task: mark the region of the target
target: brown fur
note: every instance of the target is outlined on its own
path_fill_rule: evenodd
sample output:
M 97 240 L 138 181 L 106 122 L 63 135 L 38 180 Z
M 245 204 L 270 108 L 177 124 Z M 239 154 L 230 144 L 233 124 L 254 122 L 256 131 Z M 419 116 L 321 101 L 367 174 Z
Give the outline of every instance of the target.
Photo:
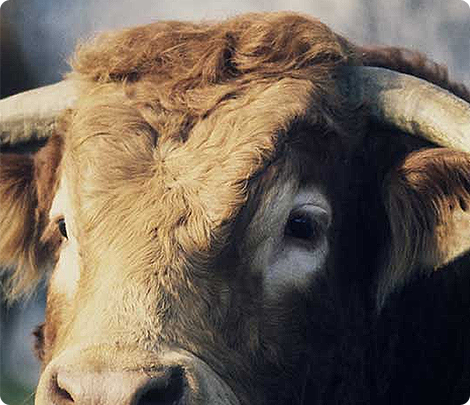
M 0 222 L 0 264 L 13 271 L 11 278 L 3 286 L 5 295 L 14 299 L 24 294 L 31 293 L 44 275 L 44 268 L 50 260 L 51 253 L 54 249 L 49 240 L 42 237 L 48 221 L 47 217 L 57 185 L 58 176 L 57 171 L 61 156 L 62 138 L 54 135 L 45 146 L 33 157 L 26 155 L 6 154 L 0 155 L 0 200 L 3 213 L 8 213 Z
M 453 213 L 458 210 L 467 211 L 470 203 L 470 158 L 468 154 L 447 149 L 422 149 L 409 155 L 390 173 L 385 188 L 385 203 L 391 225 L 391 244 L 388 257 L 388 263 L 379 287 L 379 296 L 385 297 L 391 290 L 411 277 L 417 267 L 432 270 L 444 264 L 443 257 L 447 235 L 438 234 L 440 229 L 445 231 Z
M 35 192 L 35 185 L 33 181 L 34 163 L 32 158 L 19 155 L 2 155 L 1 160 L 0 173 L 1 201 L 2 215 L 8 212 L 8 216 L 2 217 L 0 224 L 0 259 L 3 266 L 18 268 L 6 289 L 10 293 L 17 295 L 24 290 L 28 290 L 37 278 L 36 257 L 35 220 L 34 216 Z
M 280 325 L 272 320 L 273 337 L 260 324 L 259 277 L 241 272 L 233 233 L 244 228 L 265 187 L 277 176 L 284 158 L 312 152 L 306 160 L 319 166 L 294 172 L 304 177 L 317 171 L 332 180 L 324 187 L 334 196 L 333 188 L 345 185 L 333 176 L 366 134 L 367 118 L 364 111 L 351 111 L 336 87 L 336 75 L 340 66 L 362 63 L 388 67 L 423 77 L 468 99 L 466 89 L 449 81 L 446 73 L 417 54 L 389 48 L 381 50 L 357 48 L 316 20 L 289 13 L 252 14 L 215 24 L 159 23 L 103 35 L 78 49 L 70 77 L 78 83 L 83 94 L 58 135 L 33 158 L 5 155 L 0 168 L 0 204 L 12 222 L 0 221 L 0 263 L 15 266 L 9 293 L 14 298 L 34 285 L 45 252 L 56 249 L 58 231 L 45 219 L 62 172 L 68 179 L 76 223 L 82 268 L 76 296 L 68 305 L 58 291 L 50 291 L 47 319 L 39 350 L 47 363 L 74 339 L 76 344 L 94 343 L 103 336 L 119 335 L 119 343 L 152 348 L 162 343 L 178 345 L 200 356 L 235 387 L 243 403 L 261 403 L 259 382 L 253 373 L 254 364 L 283 366 L 286 336 L 273 338 Z M 470 163 L 465 156 L 444 151 L 418 151 L 392 172 L 385 194 L 392 239 L 385 248 L 384 271 L 380 284 L 380 297 L 411 275 L 421 258 L 420 248 L 433 249 L 435 225 L 446 221 L 449 211 L 447 203 L 468 199 L 467 182 Z M 287 322 L 296 324 L 289 309 L 280 309 Z M 99 299 L 111 289 L 115 293 L 105 302 Z M 90 325 L 97 312 L 104 315 Z M 136 309 L 147 316 L 136 318 Z M 322 361 L 331 362 L 329 351 Z M 323 320 L 328 326 L 335 317 Z
M 118 82 L 118 86 L 107 85 L 97 89 L 81 111 L 80 117 L 92 123 L 95 112 L 111 102 L 117 106 L 109 110 L 109 116 L 101 118 L 103 126 L 126 132 L 142 131 L 149 140 L 148 148 L 155 142 L 164 143 L 166 139 L 185 142 L 190 131 L 198 121 L 205 117 L 217 106 L 236 112 L 239 121 L 244 121 L 239 112 L 241 106 L 280 79 L 305 80 L 311 83 L 310 93 L 318 100 L 316 118 L 318 124 L 328 123 L 340 130 L 357 126 L 337 95 L 333 83 L 329 79 L 337 66 L 363 60 L 366 65 L 383 66 L 424 78 L 468 99 L 468 93 L 465 88 L 450 81 L 444 68 L 429 61 L 419 53 L 393 48 L 355 48 L 316 20 L 286 13 L 254 14 L 215 24 L 198 24 L 174 22 L 164 22 L 102 35 L 93 42 L 79 47 L 73 63 L 75 72 L 71 75 L 82 83 L 84 92 L 96 83 Z M 233 182 L 244 188 L 240 179 L 248 179 L 270 160 L 269 145 L 259 146 L 260 152 L 255 161 L 247 166 L 246 157 L 239 161 L 240 169 L 232 171 L 234 179 L 221 178 L 216 181 L 223 184 Z M 10 248 L 1 250 L 5 253 L 4 264 L 16 262 L 19 252 L 28 251 L 22 243 L 12 241 L 24 236 L 8 237 Z M 236 207 L 245 201 L 243 195 L 233 198 L 238 192 L 234 191 L 216 203 L 216 207 L 226 206 L 228 202 Z M 308 113 L 299 110 L 270 130 L 278 131 L 288 127 L 290 121 Z M 35 271 L 18 272 L 15 276 L 25 288 L 34 278 Z M 244 139 L 228 138 L 249 149 L 254 148 Z M 98 129 L 87 128 L 81 123 L 76 125 L 85 133 L 91 134 Z M 206 226 L 195 224 L 193 230 L 207 235 L 208 230 L 202 231 Z M 111 100 L 111 92 L 119 93 L 122 101 Z M 49 184 L 40 182 L 38 187 L 48 190 Z M 238 171 L 250 166 L 251 174 Z M 122 124 L 116 124 L 116 116 L 122 116 Z M 204 124 L 204 131 L 210 133 L 211 127 Z M 8 227 L 21 233 L 22 227 Z M 30 268 L 35 268 L 34 259 L 30 259 Z M 225 148 L 229 152 L 234 146 L 227 144 Z M 207 190 L 208 199 L 212 200 L 212 193 Z M 213 188 L 218 190 L 220 185 L 214 183 Z M 208 168 L 213 165 L 208 158 Z M 214 118 L 214 125 L 221 126 Z M 221 149 L 215 149 L 217 156 Z M 6 188 L 9 182 L 3 181 Z

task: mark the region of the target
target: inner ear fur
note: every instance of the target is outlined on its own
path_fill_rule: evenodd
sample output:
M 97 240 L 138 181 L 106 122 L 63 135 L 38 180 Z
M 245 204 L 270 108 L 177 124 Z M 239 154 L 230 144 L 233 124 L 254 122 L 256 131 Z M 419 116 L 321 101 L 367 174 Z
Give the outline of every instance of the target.
M 418 273 L 434 271 L 470 250 L 470 155 L 445 148 L 427 148 L 410 153 L 390 172 L 385 183 L 384 196 L 385 207 L 390 223 L 390 239 L 389 250 L 386 254 L 386 266 L 379 279 L 379 297 L 384 297 L 399 284 L 405 282 Z
M 57 185 L 57 170 L 59 166 L 62 146 L 62 139 L 58 136 L 53 136 L 35 155 L 10 153 L 0 155 L 0 271 L 2 275 L 2 291 L 7 300 L 14 300 L 33 291 L 42 276 L 42 269 L 48 261 L 50 246 L 40 238 L 48 222 L 48 214 Z
M 3 271 L 8 271 L 10 276 L 2 279 L 3 292 L 8 298 L 19 295 L 21 291 L 29 290 L 29 285 L 36 284 L 37 280 L 35 237 L 35 209 L 37 202 L 34 180 L 34 160 L 31 156 L 16 154 L 1 154 L 0 158 L 1 162 L 0 169 L 0 265 Z

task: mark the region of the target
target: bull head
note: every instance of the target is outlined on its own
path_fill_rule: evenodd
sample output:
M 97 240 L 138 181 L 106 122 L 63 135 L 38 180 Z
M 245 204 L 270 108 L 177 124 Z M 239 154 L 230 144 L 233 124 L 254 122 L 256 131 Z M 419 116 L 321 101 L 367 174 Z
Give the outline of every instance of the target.
M 381 364 L 380 354 L 366 355 L 365 347 L 375 342 L 388 313 L 401 307 L 386 303 L 418 275 L 430 274 L 456 260 L 470 248 L 468 207 L 470 184 L 470 106 L 462 99 L 428 81 L 377 66 L 397 65 L 352 45 L 315 20 L 283 13 L 242 17 L 216 25 L 161 23 L 107 36 L 79 52 L 73 74 L 63 83 L 1 100 L 0 233 L 0 263 L 12 270 L 7 292 L 12 298 L 30 289 L 42 275 L 39 268 L 51 265 L 46 322 L 37 334 L 43 370 L 36 398 L 36 404 L 143 404 L 336 403 L 355 403 L 352 376 L 345 377 L 333 368 L 339 361 Z M 365 146 L 373 135 L 395 135 L 401 149 L 385 162 L 363 156 L 375 148 Z M 370 222 L 362 224 L 364 177 L 374 180 Z M 465 98 L 466 90 L 432 74 L 432 80 Z M 414 66 L 399 55 L 398 60 L 414 76 L 428 73 L 423 64 Z M 372 160 L 377 176 L 359 170 L 358 159 Z M 370 230 L 381 241 L 368 247 L 362 241 Z M 343 346 L 353 345 L 361 352 L 353 361 Z M 36 153 L 17 153 L 46 138 Z M 369 397 L 385 400 L 377 382 Z M 338 377 L 349 388 L 334 389 Z

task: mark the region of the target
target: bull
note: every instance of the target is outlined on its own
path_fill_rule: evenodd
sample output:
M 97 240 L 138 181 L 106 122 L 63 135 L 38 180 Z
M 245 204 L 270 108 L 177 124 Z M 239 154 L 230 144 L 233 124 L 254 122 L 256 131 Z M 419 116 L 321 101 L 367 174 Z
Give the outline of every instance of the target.
M 464 86 L 449 80 L 446 70 L 417 53 L 396 48 L 366 48 L 355 45 L 315 19 L 288 13 L 246 15 L 218 23 L 162 22 L 103 35 L 76 50 L 71 72 L 61 83 L 1 101 L 0 230 L 0 263 L 7 271 L 2 288 L 11 301 L 31 292 L 40 280 L 48 279 L 46 321 L 35 331 L 36 351 L 43 365 L 35 404 L 363 404 L 465 403 L 470 393 L 470 275 L 467 252 L 470 247 L 470 94 Z

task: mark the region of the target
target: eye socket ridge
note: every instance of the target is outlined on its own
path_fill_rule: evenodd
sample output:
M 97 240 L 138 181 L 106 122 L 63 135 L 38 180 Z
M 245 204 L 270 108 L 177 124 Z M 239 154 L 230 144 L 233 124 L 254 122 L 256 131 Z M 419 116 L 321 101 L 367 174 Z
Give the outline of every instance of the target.
M 293 210 L 290 214 L 284 229 L 285 236 L 291 238 L 303 241 L 307 241 L 312 243 L 318 240 L 321 236 L 325 234 L 330 225 L 331 219 L 330 213 L 322 207 L 311 204 L 305 204 Z

